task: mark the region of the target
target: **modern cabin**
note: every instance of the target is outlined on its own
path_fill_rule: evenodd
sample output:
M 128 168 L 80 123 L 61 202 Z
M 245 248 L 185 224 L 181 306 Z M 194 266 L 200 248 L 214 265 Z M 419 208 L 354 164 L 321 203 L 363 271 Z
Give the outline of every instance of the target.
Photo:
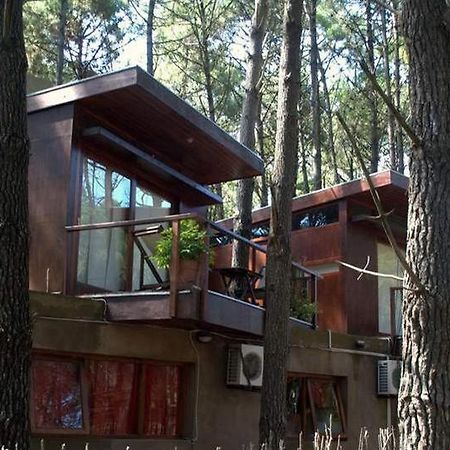
M 365 275 L 339 263 L 346 263 L 358 268 L 402 277 L 401 266 L 386 238 L 366 180 L 359 179 L 293 198 L 292 215 L 291 247 L 294 261 L 317 273 L 317 313 L 316 324 L 319 329 L 368 336 L 382 335 L 395 337 L 401 335 L 401 281 L 393 279 Z M 393 171 L 384 171 L 372 175 L 371 179 L 377 191 L 384 209 L 389 215 L 388 220 L 399 247 L 404 251 L 406 243 L 408 177 Z M 253 211 L 252 237 L 260 246 L 266 246 L 269 232 L 270 206 Z M 256 271 L 265 264 L 264 259 L 252 257 L 249 263 Z M 232 229 L 232 220 L 228 219 L 219 223 L 223 228 Z M 230 245 L 221 250 L 224 258 L 229 258 Z
M 38 92 L 28 96 L 28 121 L 31 149 L 29 176 L 31 306 L 34 316 L 31 412 L 34 449 L 68 449 L 184 449 L 235 448 L 257 443 L 261 376 L 263 371 L 262 342 L 264 323 L 265 243 L 248 241 L 206 218 L 206 207 L 223 201 L 208 187 L 212 184 L 261 174 L 262 160 L 139 68 L 131 68 Z M 308 449 L 314 430 L 323 431 L 332 418 L 333 434 L 341 436 L 350 449 L 357 443 L 360 427 L 368 427 L 375 438 L 378 429 L 392 423 L 391 398 L 377 395 L 377 360 L 390 357 L 391 347 L 385 339 L 363 338 L 364 351 L 358 350 L 360 336 L 317 330 L 312 317 L 291 317 L 290 325 L 289 388 L 287 393 L 289 408 L 288 445 L 296 449 L 298 433 L 303 432 Z M 201 256 L 190 283 L 181 279 L 181 224 L 189 218 L 205 230 L 216 262 L 210 268 L 207 254 Z M 314 304 L 326 271 L 309 260 L 304 249 L 292 268 L 301 306 Z M 226 257 L 228 242 L 238 238 L 248 245 L 254 262 L 246 268 L 233 268 Z M 171 227 L 173 239 L 169 269 L 156 266 L 151 254 L 162 232 Z M 319 327 L 325 330 L 325 308 L 317 314 Z M 256 212 L 258 227 L 266 220 L 265 211 Z M 239 278 L 244 290 L 231 289 L 231 284 Z

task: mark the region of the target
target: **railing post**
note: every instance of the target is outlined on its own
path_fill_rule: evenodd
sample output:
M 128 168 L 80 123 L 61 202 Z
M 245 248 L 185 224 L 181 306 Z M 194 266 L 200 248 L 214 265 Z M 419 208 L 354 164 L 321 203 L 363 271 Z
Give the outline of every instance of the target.
M 180 269 L 180 252 L 179 254 L 180 246 L 180 220 L 174 220 L 172 223 L 172 231 L 173 235 L 172 240 L 172 250 L 170 268 L 170 291 L 169 312 L 171 317 L 176 317 L 176 308 L 178 293 L 178 287 L 179 283 L 178 280 Z
M 207 301 L 209 281 L 209 252 L 213 251 L 209 244 L 209 225 L 207 222 L 203 222 L 201 225 L 205 227 L 206 231 L 205 241 L 205 245 L 208 249 L 208 253 L 202 254 L 200 258 L 199 270 L 198 279 L 198 284 L 201 289 L 200 296 L 200 304 L 198 309 L 200 321 L 203 317 L 207 306 Z

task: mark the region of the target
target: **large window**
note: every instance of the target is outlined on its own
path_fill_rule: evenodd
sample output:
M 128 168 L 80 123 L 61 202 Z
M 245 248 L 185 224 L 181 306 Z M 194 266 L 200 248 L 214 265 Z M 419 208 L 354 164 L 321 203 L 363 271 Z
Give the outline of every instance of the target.
M 182 371 L 182 366 L 174 364 L 156 364 L 131 360 L 111 360 L 97 359 L 75 360 L 52 359 L 37 357 L 32 364 L 32 406 L 31 419 L 33 431 L 40 433 L 84 433 L 96 436 L 116 436 L 139 435 L 161 437 L 177 437 L 180 433 L 180 398 Z
M 342 380 L 336 378 L 326 377 L 294 376 L 290 376 L 288 382 L 287 398 L 288 412 L 288 435 L 297 437 L 301 431 L 303 436 L 308 439 L 313 437 L 315 432 L 323 433 L 330 428 L 333 436 L 343 436 L 345 433 L 345 416 L 341 393 Z
M 82 285 L 85 292 L 102 290 L 115 292 L 127 290 L 132 286 L 135 290 L 141 285 L 140 281 L 144 280 L 146 285 L 151 285 L 156 281 L 154 275 L 142 261 L 141 254 L 137 246 L 133 244 L 129 234 L 136 230 L 121 228 L 110 228 L 80 232 L 79 237 L 77 271 L 77 285 Z M 82 164 L 82 179 L 80 212 L 79 223 L 84 224 L 90 224 L 135 219 L 162 217 L 170 214 L 173 206 L 169 201 L 141 186 L 136 181 L 111 168 L 106 165 L 85 157 Z M 167 275 L 164 271 L 160 271 L 160 276 L 163 280 Z M 141 231 L 146 226 L 140 226 Z M 151 253 L 151 248 L 147 250 Z

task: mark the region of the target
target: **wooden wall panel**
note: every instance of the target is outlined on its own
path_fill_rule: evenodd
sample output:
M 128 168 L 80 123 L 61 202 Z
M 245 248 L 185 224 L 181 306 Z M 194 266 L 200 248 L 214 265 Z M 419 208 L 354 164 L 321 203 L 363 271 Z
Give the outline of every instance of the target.
M 329 330 L 337 332 L 346 333 L 347 331 L 347 318 L 345 308 L 345 302 L 343 294 L 341 272 L 334 272 L 332 273 L 324 274 L 322 278 L 318 280 L 318 292 L 317 311 L 319 330 Z
M 291 234 L 291 247 L 293 260 L 306 265 L 313 263 L 320 263 L 340 259 L 342 252 L 342 228 L 339 222 L 321 227 L 293 231 Z
M 67 206 L 70 178 L 73 113 L 73 105 L 67 105 L 28 115 L 28 126 L 31 145 L 31 152 L 29 168 L 29 212 L 30 234 L 30 289 L 38 291 L 47 291 L 47 274 L 48 275 L 48 291 L 53 292 L 60 292 L 64 291 L 67 234 L 64 228 L 67 220 Z
M 378 334 L 378 289 L 377 278 L 372 276 L 363 276 L 358 281 L 358 273 L 350 269 L 344 268 L 342 270 L 343 283 L 345 283 L 344 294 L 346 298 L 346 306 L 348 318 L 348 332 L 353 334 L 366 335 L 374 335 Z M 346 262 L 359 267 L 365 267 L 368 256 L 370 260 L 369 270 L 376 270 L 377 266 L 377 250 L 376 246 L 377 242 L 376 236 L 367 228 L 361 225 L 348 224 L 347 237 L 347 246 L 345 258 Z

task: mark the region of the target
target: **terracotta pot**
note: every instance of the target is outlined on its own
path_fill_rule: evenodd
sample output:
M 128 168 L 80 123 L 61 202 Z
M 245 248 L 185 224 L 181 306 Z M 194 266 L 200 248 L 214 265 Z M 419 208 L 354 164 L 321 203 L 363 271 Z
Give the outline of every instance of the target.
M 179 285 L 192 285 L 196 283 L 199 269 L 199 260 L 186 260 L 180 259 L 180 267 L 178 275 L 178 281 Z M 173 280 L 173 275 L 172 278 Z

